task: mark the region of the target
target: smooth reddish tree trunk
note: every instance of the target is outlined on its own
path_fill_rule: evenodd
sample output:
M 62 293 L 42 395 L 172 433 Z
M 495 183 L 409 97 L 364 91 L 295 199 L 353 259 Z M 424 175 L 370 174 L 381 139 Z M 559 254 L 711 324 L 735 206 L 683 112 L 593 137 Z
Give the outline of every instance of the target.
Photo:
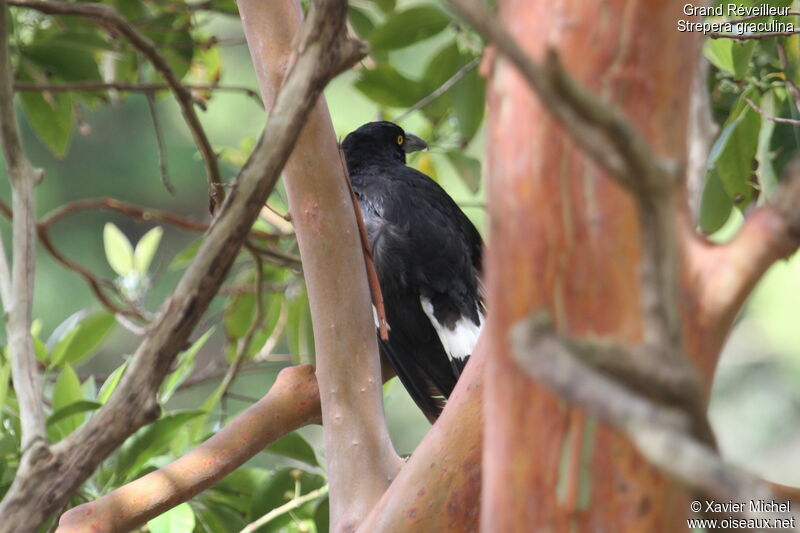
M 576 336 L 604 336 L 635 345 L 642 337 L 638 284 L 639 228 L 633 199 L 594 165 L 553 122 L 522 79 L 508 62 L 498 59 L 491 81 L 489 98 L 488 165 L 491 252 L 488 256 L 489 324 L 493 356 L 487 363 L 485 406 L 484 480 L 481 522 L 483 531 L 672 531 L 684 528 L 689 513 L 686 492 L 639 456 L 627 440 L 605 426 L 594 422 L 544 387 L 525 377 L 508 355 L 507 333 L 511 324 L 538 309 L 549 309 L 560 332 Z M 572 77 L 621 108 L 660 156 L 685 161 L 688 91 L 698 51 L 698 36 L 677 32 L 676 20 L 682 17 L 681 2 L 657 0 L 564 0 L 559 2 L 500 0 L 498 14 L 526 51 L 540 60 L 547 47 L 555 48 Z M 707 378 L 714 365 L 703 365 Z

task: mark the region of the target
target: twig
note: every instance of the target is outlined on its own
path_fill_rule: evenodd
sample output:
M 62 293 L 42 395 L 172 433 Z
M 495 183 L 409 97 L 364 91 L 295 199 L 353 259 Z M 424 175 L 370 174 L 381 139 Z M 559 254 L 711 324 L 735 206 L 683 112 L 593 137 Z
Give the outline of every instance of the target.
M 23 454 L 28 457 L 41 452 L 31 448 L 37 442 L 46 448 L 46 435 L 41 393 L 41 379 L 39 375 L 30 331 L 35 273 L 35 222 L 34 187 L 42 178 L 41 170 L 34 169 L 24 153 L 13 101 L 12 81 L 13 77 L 8 47 L 6 1 L 0 2 L 0 134 L 7 172 L 12 190 L 12 205 L 15 213 L 12 230 L 12 262 L 10 279 L 4 249 L 0 246 L 0 252 L 3 256 L 0 272 L 4 307 L 14 389 L 20 405 Z
M 228 398 L 242 402 L 252 404 L 258 401 L 258 398 L 254 398 L 254 397 L 238 393 L 228 390 L 225 394 L 225 398 Z M 224 421 L 225 416 L 219 417 Z
M 152 121 L 157 145 L 159 160 L 159 168 L 162 183 L 169 193 L 175 195 L 175 189 L 170 179 L 167 164 L 166 148 L 161 129 L 153 93 L 146 93 L 146 98 Z
M 358 200 L 353 189 L 346 166 L 344 156 L 340 147 L 339 152 L 339 156 L 348 191 L 352 202 L 363 253 L 369 286 L 373 303 L 378 319 L 378 327 L 381 340 L 388 341 L 389 337 L 389 330 L 386 315 L 384 301 L 366 229 Z
M 170 86 L 164 83 L 136 83 L 114 82 L 96 82 L 46 83 L 38 83 L 15 81 L 14 86 L 15 91 L 36 92 L 81 92 L 114 90 L 121 92 L 130 92 L 153 93 L 170 89 Z M 185 88 L 192 91 L 241 92 L 251 98 L 263 107 L 260 97 L 256 91 L 248 87 L 240 86 L 225 86 L 216 84 L 184 83 Z
M 74 16 L 87 19 L 113 33 L 123 36 L 130 44 L 147 58 L 156 70 L 164 79 L 175 97 L 204 161 L 208 178 L 212 203 L 218 205 L 222 203 L 225 194 L 221 185 L 222 181 L 216 156 L 194 108 L 194 100 L 190 92 L 180 81 L 164 57 L 157 49 L 153 42 L 143 35 L 124 18 L 112 6 L 96 3 L 86 3 L 78 2 L 70 3 L 51 0 L 8 0 L 9 5 L 28 8 L 52 15 Z
M 254 285 L 256 304 L 256 314 L 243 337 L 238 340 L 235 356 L 228 369 L 224 377 L 220 386 L 220 397 L 224 399 L 235 379 L 254 336 L 260 328 L 264 319 L 263 284 L 263 264 L 260 255 L 250 245 L 244 244 L 253 259 L 255 274 Z
M 742 96 L 746 102 L 753 110 L 766 119 L 771 120 L 777 123 L 791 124 L 792 125 L 800 126 L 800 120 L 785 118 L 781 117 L 777 117 L 766 113 L 749 98 L 745 96 Z
M 271 263 L 281 266 L 289 267 L 298 270 L 302 270 L 302 262 L 300 257 L 295 255 L 272 248 L 267 248 L 256 244 L 251 241 L 248 241 L 248 246 L 253 250 L 264 256 L 269 258 Z
M 262 526 L 268 523 L 278 517 L 300 507 L 321 497 L 328 494 L 329 488 L 327 484 L 304 495 L 293 499 L 286 503 L 270 511 L 248 525 L 239 532 L 241 533 L 252 533 Z
M 401 122 L 412 113 L 426 106 L 444 94 L 469 73 L 477 67 L 480 62 L 480 58 L 475 58 L 463 66 L 439 87 L 416 103 L 394 119 L 395 122 Z

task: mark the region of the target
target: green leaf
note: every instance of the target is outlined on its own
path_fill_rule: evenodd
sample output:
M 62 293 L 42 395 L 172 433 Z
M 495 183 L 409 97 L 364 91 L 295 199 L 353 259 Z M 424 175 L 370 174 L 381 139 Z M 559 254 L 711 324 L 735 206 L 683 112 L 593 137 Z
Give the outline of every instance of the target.
M 784 49 L 787 63 L 786 74 L 789 79 L 797 85 L 800 85 L 800 35 L 792 35 L 794 36 L 786 37 L 781 39 Z
M 719 69 L 731 75 L 734 74 L 733 58 L 731 53 L 732 47 L 731 39 L 707 39 L 704 44 L 703 51 L 706 58 L 715 66 Z
M 261 468 L 242 467 L 227 476 L 211 488 L 208 492 L 222 494 L 233 497 L 233 502 L 236 508 L 246 513 L 250 506 L 250 499 L 255 491 L 262 485 L 264 481 L 269 475 L 268 471 Z
M 163 12 L 159 16 L 150 18 L 143 33 L 155 43 L 178 79 L 182 79 L 188 72 L 194 55 L 194 41 L 191 34 L 191 22 L 187 14 L 179 12 L 171 13 Z
M 297 432 L 292 432 L 279 439 L 265 449 L 267 452 L 279 455 L 300 461 L 313 466 L 319 466 L 314 450 L 308 442 Z
M 315 349 L 308 297 L 305 287 L 302 292 L 296 297 L 288 301 L 288 314 L 286 330 L 286 337 L 289 345 L 290 353 L 297 355 L 301 361 L 313 361 Z
M 472 194 L 477 194 L 480 188 L 481 180 L 481 163 L 476 159 L 466 155 L 459 151 L 450 151 L 445 154 L 450 162 L 456 169 L 459 176 L 468 188 Z
M 396 0 L 372 0 L 379 8 L 379 9 L 385 13 L 388 13 L 394 10 L 396 6 Z
M 760 106 L 764 114 L 761 118 L 761 124 L 756 155 L 756 159 L 758 163 L 756 174 L 762 192 L 767 199 L 772 199 L 778 185 L 778 180 L 774 164 L 775 155 L 771 148 L 771 139 L 776 127 L 776 123 L 765 115 L 776 116 L 778 107 L 776 104 L 776 97 L 774 91 L 770 91 L 762 95 Z
M 168 267 L 168 270 L 175 270 L 183 268 L 189 265 L 196 255 L 205 240 L 201 238 L 192 242 L 176 255 Z
M 370 34 L 369 39 L 371 45 L 374 50 L 392 50 L 406 47 L 417 42 L 435 35 L 444 30 L 450 23 L 450 18 L 439 9 L 431 6 L 417 6 L 393 15 L 382 25 L 378 27 Z
M 748 93 L 744 93 L 732 112 L 722 132 L 712 148 L 709 157 L 710 167 L 716 171 L 723 187 L 735 205 L 741 209 L 747 208 L 753 197 L 753 189 L 749 181 L 753 171 L 753 163 L 757 150 L 761 121 L 760 117 L 743 99 Z M 757 95 L 749 94 L 751 100 L 758 100 Z
M 98 69 L 97 62 L 87 44 L 75 41 L 85 36 L 81 35 L 71 36 L 67 34 L 61 34 L 42 42 L 36 42 L 32 45 L 22 49 L 23 57 L 34 62 L 47 73 L 49 79 L 78 82 L 85 81 L 101 81 L 102 79 Z
M 86 400 L 82 400 L 70 404 L 56 411 L 47 418 L 47 425 L 51 426 L 73 415 L 84 413 L 95 410 L 102 406 L 102 404 L 98 402 Z
M 228 298 L 225 305 L 223 320 L 225 328 L 226 334 L 230 339 L 239 339 L 245 336 L 256 316 L 256 299 L 254 294 L 250 293 L 240 293 Z
M 469 143 L 477 132 L 483 120 L 485 108 L 485 80 L 479 76 L 477 69 L 473 69 L 458 84 L 453 87 L 453 92 L 456 114 L 458 121 L 459 131 L 463 140 Z
M 118 451 L 116 465 L 117 480 L 124 481 L 136 478 L 138 473 L 147 462 L 159 454 L 168 447 L 172 439 L 180 432 L 186 430 L 189 422 L 204 414 L 203 411 L 183 411 L 164 416 L 152 424 L 140 429 L 129 438 Z
M 455 42 L 451 42 L 436 53 L 427 64 L 422 79 L 426 94 L 430 94 L 436 90 L 450 78 L 464 65 L 469 61 L 468 57 L 460 52 Z M 423 112 L 433 120 L 442 119 L 453 107 L 453 93 L 451 89 L 440 96 L 423 108 Z
M 239 13 L 238 10 L 238 6 L 235 0 L 212 0 L 211 4 L 214 9 L 218 12 L 223 12 L 226 14 L 238 17 Z
M 127 237 L 121 232 L 117 226 L 110 222 L 105 224 L 103 234 L 105 254 L 111 268 L 121 277 L 125 277 L 132 271 L 134 264 L 133 253 L 133 249 Z
M 89 316 L 80 322 L 57 343 L 52 352 L 51 359 L 53 366 L 59 366 L 65 363 L 70 363 L 76 365 L 95 353 L 115 325 L 115 318 L 110 312 L 102 311 Z
M 6 359 L 0 359 L 0 413 L 3 410 L 8 392 L 10 380 L 11 366 L 10 360 Z
M 227 531 L 237 532 L 245 528 L 247 524 L 240 511 L 227 505 L 218 503 L 212 504 L 208 503 L 195 510 L 197 523 L 195 533 L 217 533 Z M 200 496 L 205 500 L 211 499 Z
M 348 14 L 350 23 L 358 36 L 365 39 L 374 29 L 375 25 L 369 14 L 366 10 L 355 7 L 351 5 L 352 6 L 348 6 Z
M 23 112 L 30 126 L 36 135 L 55 156 L 60 159 L 64 157 L 68 150 L 74 128 L 75 119 L 72 96 L 68 93 L 48 93 L 46 99 L 42 93 L 32 92 L 20 92 L 19 96 Z
M 195 516 L 193 511 L 188 503 L 182 503 L 151 520 L 147 523 L 150 533 L 188 533 L 192 532 L 195 526 Z
M 739 41 L 728 39 L 731 43 L 731 53 L 734 78 L 737 80 L 741 80 L 747 75 L 753 53 L 757 44 L 755 40 Z
M 71 366 L 67 364 L 57 378 L 53 392 L 52 403 L 53 412 L 57 413 L 72 404 L 83 401 L 81 386 L 77 375 Z M 79 413 L 67 417 L 51 426 L 48 433 L 52 441 L 56 441 L 70 434 L 83 422 L 85 418 L 84 414 Z
M 252 521 L 291 500 L 294 496 L 296 480 L 300 482 L 301 492 L 306 493 L 324 485 L 324 480 L 319 476 L 295 469 L 281 469 L 270 474 L 253 495 L 248 519 Z M 292 517 L 288 513 L 277 517 L 257 530 L 259 533 L 278 532 L 289 525 L 292 521 Z M 315 505 L 312 502 L 294 511 L 295 516 L 302 518 L 312 518 Z
M 141 20 L 149 17 L 149 13 L 145 2 L 138 0 L 113 0 L 111 2 L 122 15 L 127 19 L 132 21 Z
M 37 360 L 43 363 L 47 362 L 49 354 L 47 349 L 45 345 L 38 337 L 34 336 L 33 338 L 34 350 L 35 355 Z
M 326 497 L 320 501 L 315 510 L 314 517 L 318 533 L 329 533 L 329 523 L 330 521 L 329 516 L 330 512 L 329 505 L 329 498 Z
M 135 248 L 133 261 L 134 263 L 134 268 L 138 271 L 140 275 L 145 275 L 158 248 L 163 232 L 161 227 L 156 226 L 151 229 L 140 239 Z
M 97 397 L 97 401 L 102 404 L 106 403 L 118 384 L 128 364 L 128 360 L 123 363 L 110 374 L 101 387 Z
M 211 328 L 195 341 L 189 349 L 179 354 L 177 358 L 178 364 L 177 368 L 169 375 L 162 386 L 160 396 L 160 401 L 163 405 L 169 400 L 178 388 L 193 371 L 195 364 L 195 356 L 206 342 L 213 332 L 213 328 Z
M 354 83 L 355 87 L 370 99 L 379 104 L 394 107 L 409 107 L 424 97 L 426 93 L 422 85 L 402 75 L 390 65 L 382 64 L 373 69 L 365 69 L 361 71 L 359 80 Z
M 712 171 L 708 173 L 701 199 L 699 218 L 699 226 L 702 232 L 709 234 L 714 232 L 721 228 L 728 219 L 733 208 L 733 204 L 729 196 L 725 191 L 719 178 L 716 172 Z

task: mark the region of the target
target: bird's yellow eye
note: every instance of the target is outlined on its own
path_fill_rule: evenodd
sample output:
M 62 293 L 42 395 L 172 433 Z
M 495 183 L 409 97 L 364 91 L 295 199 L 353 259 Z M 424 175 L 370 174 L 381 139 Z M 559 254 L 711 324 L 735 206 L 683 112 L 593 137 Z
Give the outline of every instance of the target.
M 397 137 L 397 143 L 398 145 L 402 145 L 404 141 L 404 137 L 401 135 Z

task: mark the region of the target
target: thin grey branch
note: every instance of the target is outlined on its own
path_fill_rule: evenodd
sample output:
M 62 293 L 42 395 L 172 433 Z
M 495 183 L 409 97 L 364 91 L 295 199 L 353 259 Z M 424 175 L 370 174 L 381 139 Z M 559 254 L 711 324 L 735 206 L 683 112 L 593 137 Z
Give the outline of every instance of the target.
M 32 340 L 30 332 L 35 270 L 35 253 L 36 231 L 34 197 L 34 187 L 41 179 L 41 171 L 33 168 L 24 153 L 13 101 L 12 74 L 8 45 L 6 1 L 0 2 L 0 131 L 6 168 L 12 188 L 12 208 L 15 214 L 12 225 L 12 256 L 11 275 L 9 280 L 5 251 L 0 248 L 3 257 L 0 271 L 7 332 L 14 388 L 19 402 L 22 431 L 22 450 L 29 458 L 32 445 L 38 441 L 46 445 L 45 423 L 41 395 L 41 379 L 37 369 Z
M 15 91 L 38 92 L 73 92 L 112 91 L 127 92 L 152 93 L 170 89 L 170 85 L 163 83 L 137 83 L 115 82 L 97 82 L 91 81 L 63 83 L 38 83 L 15 81 L 14 86 Z M 243 86 L 191 83 L 183 83 L 184 87 L 191 91 L 236 92 L 245 94 L 263 107 L 259 94 L 251 88 Z
M 745 96 L 743 98 L 750 107 L 757 113 L 767 119 L 777 123 L 781 123 L 793 125 L 800 126 L 800 120 L 778 117 L 768 114 L 764 111 L 758 106 L 749 98 Z
M 162 184 L 171 194 L 175 195 L 175 189 L 169 177 L 166 152 L 166 148 L 159 119 L 154 95 L 147 92 L 146 97 L 151 117 L 158 150 L 160 175 Z
M 444 94 L 468 74 L 477 67 L 480 62 L 480 58 L 475 58 L 463 66 L 439 87 L 416 103 L 394 119 L 395 122 L 401 122 L 412 113 L 423 108 Z

